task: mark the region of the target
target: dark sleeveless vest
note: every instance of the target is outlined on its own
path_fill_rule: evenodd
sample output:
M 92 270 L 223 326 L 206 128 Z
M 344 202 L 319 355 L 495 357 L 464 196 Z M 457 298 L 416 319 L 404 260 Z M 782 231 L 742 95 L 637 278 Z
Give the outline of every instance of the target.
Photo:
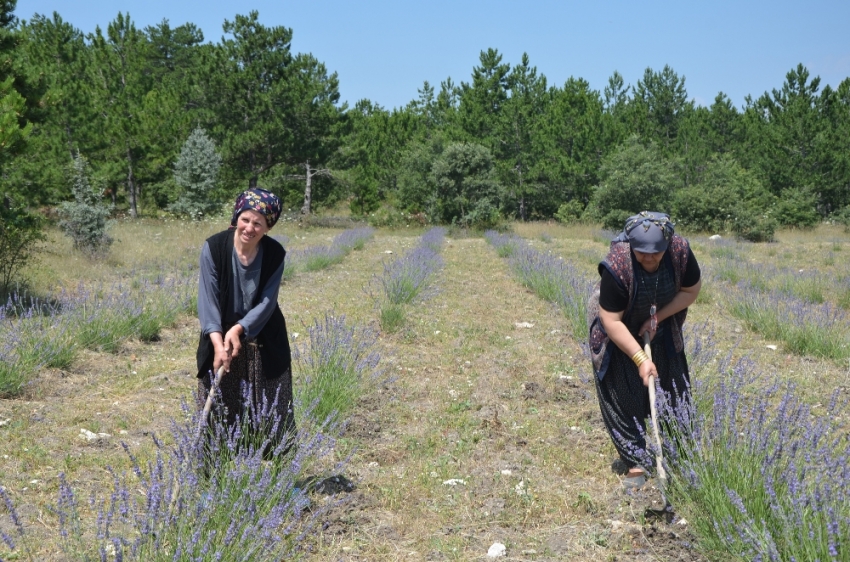
M 274 311 L 264 327 L 257 336 L 257 343 L 263 364 L 264 376 L 269 379 L 277 378 L 291 370 L 291 354 L 284 317 L 278 304 L 275 303 Z M 219 282 L 219 310 L 223 312 L 231 304 L 233 286 L 232 255 L 234 244 L 234 230 L 228 230 L 207 238 Z M 261 240 L 263 254 L 259 284 L 252 306 L 258 304 L 262 293 L 273 274 L 284 260 L 286 252 L 281 244 L 265 235 Z M 214 357 L 214 347 L 209 337 L 201 333 L 197 354 L 198 378 L 206 377 L 212 369 Z
M 635 301 L 636 284 L 634 280 L 634 272 L 638 265 L 632 253 L 628 242 L 615 241 L 611 243 L 608 255 L 598 266 L 600 276 L 604 268 L 608 270 L 616 281 L 628 291 L 630 303 L 624 313 L 624 319 L 630 314 Z M 599 380 L 603 379 L 609 364 L 608 345 L 610 341 L 599 318 L 599 283 L 598 281 L 587 304 L 587 318 L 589 329 L 589 348 L 594 371 Z M 681 282 L 686 270 L 689 246 L 687 240 L 678 235 L 674 234 L 663 259 L 663 265 L 672 271 L 676 293 L 681 289 Z M 666 319 L 663 323 L 669 327 L 672 338 L 672 349 L 667 350 L 669 354 L 680 353 L 685 349 L 682 328 L 687 316 L 687 308 Z

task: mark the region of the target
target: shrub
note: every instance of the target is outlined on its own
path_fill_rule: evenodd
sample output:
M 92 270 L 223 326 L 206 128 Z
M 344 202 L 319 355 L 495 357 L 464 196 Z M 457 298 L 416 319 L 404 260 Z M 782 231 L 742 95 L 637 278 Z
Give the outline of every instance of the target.
M 575 198 L 560 205 L 555 215 L 556 220 L 564 224 L 572 224 L 580 221 L 585 208 L 585 205 Z
M 752 222 L 753 218 L 769 212 L 775 204 L 775 199 L 763 186 L 754 175 L 745 170 L 732 158 L 724 157 L 709 161 L 702 175 L 694 185 L 682 189 L 674 193 L 672 211 L 677 223 L 692 230 L 711 232 L 724 232 L 740 222 L 745 223 Z
M 600 170 L 600 183 L 595 188 L 589 205 L 584 214 L 585 219 L 601 222 L 606 229 L 621 230 L 627 218 L 642 210 L 664 211 L 670 208 L 673 194 L 681 182 L 676 169 L 676 162 L 664 158 L 653 143 L 644 146 L 638 136 L 632 136 L 619 148 L 603 160 Z
M 169 210 L 175 213 L 188 216 L 197 221 L 218 209 L 218 204 L 213 195 L 216 189 L 218 175 L 221 165 L 221 157 L 216 151 L 214 141 L 210 139 L 202 128 L 196 128 L 185 141 L 174 167 L 174 180 L 182 191 L 176 202 L 169 206 Z
M 33 259 L 44 236 L 42 229 L 43 222 L 40 216 L 34 214 L 19 206 L 15 206 L 10 199 L 6 198 L 0 204 L 0 298 L 4 298 L 12 290 L 13 284 L 19 280 L 18 276 L 23 268 Z
M 779 225 L 800 228 L 810 229 L 817 225 L 821 218 L 817 210 L 817 196 L 809 189 L 789 189 L 782 191 L 776 206 L 775 217 Z
M 71 165 L 72 192 L 74 196 L 74 202 L 66 202 L 59 206 L 59 213 L 62 218 L 59 224 L 62 229 L 74 242 L 74 247 L 91 256 L 96 256 L 104 254 L 112 243 L 112 239 L 106 234 L 111 222 L 108 218 L 111 212 L 111 207 L 104 204 L 102 198 L 102 190 L 91 185 L 89 167 L 85 158 L 78 154 Z
M 498 223 L 498 210 L 493 202 L 497 201 L 500 185 L 496 177 L 492 154 L 487 148 L 475 143 L 451 143 L 432 164 L 430 177 L 435 189 L 436 207 L 435 213 L 440 222 L 458 224 L 465 227 L 486 228 L 494 226 Z

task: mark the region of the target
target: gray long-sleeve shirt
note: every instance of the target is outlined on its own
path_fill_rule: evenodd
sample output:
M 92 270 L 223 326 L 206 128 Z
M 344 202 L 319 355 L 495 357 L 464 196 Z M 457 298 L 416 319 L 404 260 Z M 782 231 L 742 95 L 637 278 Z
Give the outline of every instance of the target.
M 219 310 L 219 272 L 216 271 L 208 243 L 205 243 L 201 253 L 198 298 L 198 315 L 203 334 L 207 335 L 213 332 L 223 332 L 222 325 L 242 324 L 246 339 L 254 339 L 265 326 L 276 306 L 284 266 L 283 262 L 272 275 L 266 287 L 262 288 L 258 287 L 263 255 L 262 246 L 259 247 L 257 256 L 249 266 L 243 266 L 239 260 L 234 249 L 232 256 L 232 301 L 224 311 Z M 258 290 L 261 290 L 259 303 L 252 309 L 251 305 Z

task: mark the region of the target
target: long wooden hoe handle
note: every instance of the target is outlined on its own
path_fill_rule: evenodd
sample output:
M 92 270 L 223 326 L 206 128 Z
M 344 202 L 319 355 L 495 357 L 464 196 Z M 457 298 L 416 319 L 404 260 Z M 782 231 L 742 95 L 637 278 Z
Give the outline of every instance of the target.
M 650 376 L 649 385 L 648 384 L 651 415 L 651 420 L 657 452 L 656 461 L 659 480 L 666 481 L 666 473 L 663 466 L 663 453 L 657 418 L 656 399 L 655 376 Z M 652 359 L 650 344 L 650 337 L 648 332 L 643 333 L 644 345 L 644 351 L 651 361 Z
M 202 414 L 199 421 L 198 436 L 200 437 L 203 427 L 207 424 L 209 415 L 215 395 L 219 386 L 222 377 L 224 374 L 226 368 L 222 364 L 216 373 L 210 390 L 206 399 Z

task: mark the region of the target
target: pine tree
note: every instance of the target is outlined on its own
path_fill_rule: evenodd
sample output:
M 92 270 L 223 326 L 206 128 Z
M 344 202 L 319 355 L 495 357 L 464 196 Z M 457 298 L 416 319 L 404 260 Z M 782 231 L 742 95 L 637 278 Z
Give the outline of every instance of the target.
M 193 131 L 184 144 L 174 167 L 174 180 L 182 190 L 178 200 L 168 208 L 172 212 L 189 216 L 196 221 L 217 210 L 218 205 L 213 194 L 216 188 L 218 175 L 221 165 L 221 157 L 216 150 L 215 143 L 202 128 L 198 127 Z
M 59 225 L 62 229 L 74 242 L 74 247 L 91 256 L 97 256 L 105 254 L 112 242 L 112 238 L 108 236 L 107 231 L 112 221 L 108 219 L 111 212 L 111 207 L 104 204 L 102 198 L 102 190 L 92 186 L 89 177 L 90 173 L 88 163 L 84 157 L 77 153 L 71 166 L 71 189 L 75 200 L 71 202 L 65 202 L 59 208 L 59 213 L 62 218 Z

